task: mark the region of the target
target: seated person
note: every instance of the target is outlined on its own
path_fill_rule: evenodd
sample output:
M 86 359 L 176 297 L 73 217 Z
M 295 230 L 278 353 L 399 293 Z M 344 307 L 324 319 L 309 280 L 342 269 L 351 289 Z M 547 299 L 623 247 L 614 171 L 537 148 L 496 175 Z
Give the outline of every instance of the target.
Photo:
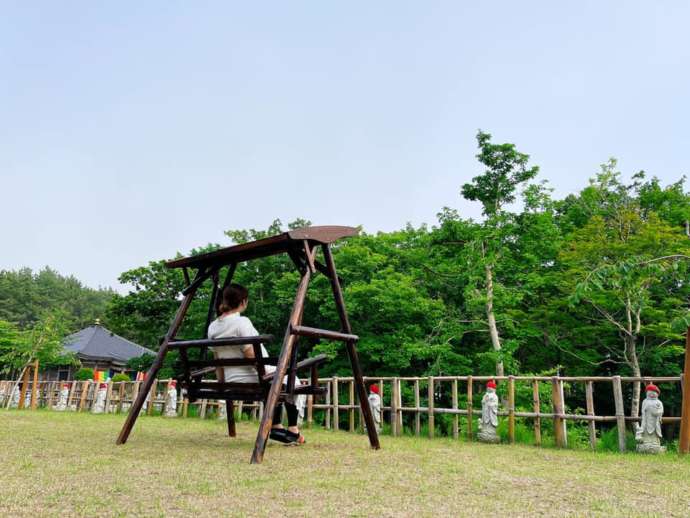
M 222 301 L 219 308 L 220 316 L 211 323 L 208 330 L 208 338 L 215 339 L 233 337 L 255 336 L 259 334 L 248 317 L 240 315 L 248 306 L 248 289 L 238 284 L 232 283 L 223 290 Z M 283 404 L 277 404 L 274 413 L 270 438 L 288 444 L 302 444 L 306 441 L 298 429 L 298 410 L 295 405 L 285 402 L 285 407 L 288 418 L 288 429 L 284 428 L 281 421 Z M 252 366 L 239 366 L 224 367 L 224 381 L 230 383 L 258 383 L 258 375 L 256 369 Z M 217 346 L 212 348 L 218 358 L 254 358 L 254 350 L 251 344 L 239 346 Z M 265 365 L 266 373 L 275 372 L 275 366 Z M 263 357 L 269 357 L 265 348 L 262 343 L 260 346 Z

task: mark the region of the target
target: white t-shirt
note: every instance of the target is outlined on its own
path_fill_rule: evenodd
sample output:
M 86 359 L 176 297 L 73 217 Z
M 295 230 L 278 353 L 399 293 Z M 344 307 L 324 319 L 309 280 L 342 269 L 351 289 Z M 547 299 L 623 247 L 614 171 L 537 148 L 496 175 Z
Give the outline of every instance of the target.
M 242 316 L 238 313 L 232 313 L 227 315 L 219 317 L 210 324 L 208 331 L 208 339 L 214 339 L 236 337 L 255 336 L 259 334 L 251 322 L 249 318 Z M 258 383 L 258 377 L 256 369 L 251 366 L 224 367 L 225 382 L 240 383 Z M 245 358 L 244 353 L 252 348 L 252 344 L 220 346 L 211 347 L 218 358 Z M 261 344 L 262 357 L 269 357 L 265 347 Z M 274 372 L 275 367 L 266 365 L 265 369 L 266 373 Z

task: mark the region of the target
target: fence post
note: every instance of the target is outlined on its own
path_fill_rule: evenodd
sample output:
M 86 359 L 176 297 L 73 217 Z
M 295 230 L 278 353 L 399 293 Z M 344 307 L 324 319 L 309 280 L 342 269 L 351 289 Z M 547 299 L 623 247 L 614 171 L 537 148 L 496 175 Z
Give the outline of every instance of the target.
M 33 367 L 33 380 L 31 392 L 31 410 L 36 410 L 38 406 L 38 402 L 37 399 L 39 394 L 38 389 L 38 375 L 39 361 L 35 360 Z
M 533 413 L 540 414 L 540 403 L 539 384 L 538 380 L 534 379 L 532 383 L 533 393 Z M 535 446 L 541 446 L 541 421 L 539 414 L 534 419 Z
M 338 377 L 333 377 L 333 429 L 337 431 L 339 430 L 339 398 L 338 381 Z
M 471 441 L 473 437 L 473 379 L 471 375 L 467 377 L 467 438 Z
M 626 437 L 625 422 L 624 405 L 622 392 L 621 377 L 619 376 L 614 376 L 612 380 L 616 416 L 618 437 L 619 452 L 626 452 Z
M 307 429 L 311 429 L 313 425 L 313 404 L 314 396 L 315 395 L 311 394 L 307 396 Z M 240 407 L 240 417 L 241 415 L 241 406 Z M 242 402 L 238 403 L 241 405 Z
M 588 416 L 594 416 L 593 385 L 593 381 L 586 381 L 586 408 Z M 592 450 L 596 450 L 596 425 L 594 420 L 588 421 L 589 435 L 589 440 L 590 446 Z
M 104 413 L 109 413 L 110 411 L 110 403 L 112 395 L 113 384 L 112 380 L 111 380 L 107 382 L 107 389 L 106 396 Z
M 125 399 L 126 382 L 120 382 L 120 384 L 118 390 L 118 401 L 116 409 L 117 414 L 122 412 L 122 408 L 124 397 Z
M 53 401 L 54 393 L 55 382 L 50 382 L 47 386 L 48 388 L 46 405 L 48 409 L 52 409 L 53 405 Z
M 508 413 L 509 411 L 508 420 L 508 435 L 510 443 L 515 443 L 515 383 L 514 376 L 510 375 L 508 381 Z
M 392 381 L 391 396 L 390 414 L 391 432 L 393 436 L 398 436 L 398 421 L 397 417 L 398 411 L 398 397 L 397 393 L 399 385 L 398 384 L 398 378 L 394 377 Z
M 326 429 L 331 429 L 331 413 L 332 389 L 331 391 L 332 380 L 329 380 L 326 385 L 326 393 L 325 400 L 326 398 L 325 405 L 326 405 L 325 412 L 325 420 L 324 424 Z
M 563 413 L 563 402 L 562 402 L 558 376 L 557 378 L 555 375 L 552 379 L 552 409 L 554 416 L 554 432 L 555 442 L 557 447 L 565 447 L 565 439 L 563 436 L 563 429 L 562 422 L 564 420 L 560 417 Z
M 25 405 L 25 399 L 26 393 L 28 389 L 29 379 L 29 366 L 27 365 L 24 370 L 20 387 L 20 395 L 18 404 L 17 409 L 23 409 Z
M 147 410 L 147 415 L 151 416 L 153 413 L 154 406 L 157 387 L 158 381 L 157 379 L 154 379 L 149 393 L 149 404 Z
M 354 404 L 355 406 L 354 389 L 354 378 L 349 383 L 349 392 L 348 396 L 349 406 L 349 432 L 355 432 L 355 411 Z
M 686 334 L 686 343 L 683 375 L 681 375 L 682 401 L 681 421 L 679 443 L 679 454 L 690 454 L 690 384 L 688 381 L 687 374 L 690 373 L 690 327 L 688 327 Z
M 419 436 L 421 431 L 420 401 L 419 379 L 414 379 L 414 393 L 415 415 L 415 436 Z
M 457 378 L 452 380 L 452 408 L 457 411 L 458 408 L 458 382 Z M 453 439 L 458 439 L 459 435 L 459 416 L 456 412 L 453 416 L 453 424 L 452 431 Z
M 78 411 L 82 411 L 86 402 L 87 396 L 89 391 L 90 383 L 92 383 L 88 380 L 82 382 L 82 391 L 79 404 Z
M 70 384 L 70 388 L 68 396 L 67 405 L 66 410 L 70 410 L 73 396 L 75 391 L 75 389 L 77 382 L 73 380 Z
M 434 414 L 434 386 L 435 384 L 433 376 L 429 376 L 428 381 L 428 425 L 429 429 L 428 430 L 429 438 L 434 438 L 435 427 Z

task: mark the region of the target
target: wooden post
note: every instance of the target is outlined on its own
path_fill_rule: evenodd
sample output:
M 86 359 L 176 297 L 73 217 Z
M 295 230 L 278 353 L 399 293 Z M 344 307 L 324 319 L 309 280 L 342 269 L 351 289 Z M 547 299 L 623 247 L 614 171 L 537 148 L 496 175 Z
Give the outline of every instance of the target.
M 202 399 L 201 402 L 201 407 L 200 411 L 199 416 L 201 419 L 205 419 L 207 408 L 208 400 L 206 399 Z
M 625 423 L 624 404 L 622 391 L 621 378 L 620 376 L 614 376 L 612 380 L 616 417 L 618 437 L 619 452 L 626 452 L 626 434 Z
M 458 382 L 455 378 L 452 382 L 452 408 L 456 410 L 458 409 Z M 458 439 L 459 435 L 459 417 L 457 413 L 453 415 L 453 420 L 452 431 L 453 439 Z
M 24 370 L 22 378 L 22 382 L 20 388 L 20 396 L 17 408 L 19 409 L 23 409 L 25 405 L 25 396 L 28 389 L 29 379 L 29 370 L 28 365 Z
M 585 386 L 586 392 L 586 410 L 588 416 L 594 416 L 593 384 L 593 381 L 587 381 Z M 596 425 L 594 420 L 588 421 L 589 435 L 589 440 L 590 446 L 592 450 L 596 450 Z
M 508 434 L 509 440 L 511 444 L 515 442 L 515 381 L 514 376 L 510 375 L 508 381 L 508 413 L 509 411 L 508 420 Z
M 117 413 L 121 413 L 122 412 L 122 408 L 124 397 L 125 399 L 126 382 L 120 382 L 120 385 L 118 391 L 118 399 L 117 410 L 116 408 Z
M 421 430 L 420 402 L 420 395 L 419 380 L 415 378 L 414 383 L 414 392 L 415 414 L 415 435 L 419 437 Z
M 398 378 L 394 377 L 392 381 L 391 394 L 390 416 L 391 432 L 393 436 L 399 435 L 397 413 L 398 415 L 398 397 L 397 393 L 399 385 L 398 382 Z
M 557 447 L 565 447 L 566 442 L 563 436 L 563 428 L 562 423 L 563 419 L 560 417 L 563 413 L 563 403 L 561 399 L 561 395 L 558 377 L 554 376 L 552 379 L 552 411 L 554 415 L 554 434 L 555 442 Z
M 539 383 L 536 379 L 532 381 L 533 395 L 533 413 L 538 414 L 541 412 L 540 401 L 539 387 Z M 534 418 L 534 424 L 535 446 L 541 446 L 541 420 L 539 414 Z
M 189 400 L 186 396 L 183 398 L 182 407 L 182 416 L 183 418 L 187 418 L 188 416 Z
M 332 384 L 332 380 L 327 382 L 326 389 L 325 402 L 326 406 L 325 411 L 325 428 L 331 430 L 331 412 L 332 408 L 331 401 L 332 400 L 331 396 L 332 392 L 331 388 Z
M 380 444 L 375 423 L 368 401 L 367 391 L 363 379 L 363 374 L 360 363 L 355 341 L 347 341 L 346 346 L 360 403 L 360 407 L 362 411 L 371 448 L 380 449 Z M 324 258 L 326 262 L 328 274 L 332 290 L 343 333 L 351 334 L 352 330 L 346 310 L 342 291 L 332 255 L 329 245 L 325 244 L 322 247 Z
M 52 409 L 53 403 L 55 384 L 55 382 L 52 382 L 47 385 L 47 401 L 46 405 L 48 409 Z
M 428 379 L 428 430 L 429 438 L 434 438 L 435 427 L 434 416 L 434 377 L 430 376 Z
M 254 464 L 262 463 L 268 437 L 272 426 L 273 412 L 278 402 L 282 388 L 284 376 L 287 372 L 289 363 L 291 360 L 298 336 L 292 333 L 292 327 L 300 325 L 307 291 L 311 277 L 311 271 L 307 268 L 302 273 L 288 323 L 271 385 L 264 404 L 264 409 L 250 462 Z
M 338 377 L 333 377 L 332 384 L 333 388 L 332 392 L 333 402 L 333 429 L 337 431 L 339 430 L 339 396 Z
M 82 391 L 79 404 L 78 411 L 82 411 L 85 405 L 91 382 L 90 380 L 87 380 L 82 382 Z
M 35 410 L 38 406 L 38 398 L 39 394 L 38 387 L 38 377 L 39 361 L 35 360 L 33 367 L 33 380 L 31 392 L 31 410 Z
M 349 404 L 349 432 L 355 432 L 355 412 L 354 405 L 355 401 L 354 396 L 354 380 L 349 381 L 349 392 L 348 396 Z
M 473 379 L 471 375 L 467 377 L 467 438 L 471 441 L 473 437 Z
M 404 433 L 403 420 L 403 414 L 402 410 L 403 406 L 402 401 L 402 380 L 398 379 L 397 384 L 397 427 L 398 433 L 401 437 Z
M 681 422 L 679 442 L 679 454 L 690 454 L 690 385 L 688 375 L 690 372 L 690 326 L 686 333 L 686 344 L 685 351 L 684 370 L 682 376 L 682 403 Z
M 314 396 L 315 395 L 311 394 L 307 396 L 307 429 L 311 429 L 313 425 L 313 404 Z M 241 411 L 241 406 L 242 402 L 240 402 L 240 413 Z

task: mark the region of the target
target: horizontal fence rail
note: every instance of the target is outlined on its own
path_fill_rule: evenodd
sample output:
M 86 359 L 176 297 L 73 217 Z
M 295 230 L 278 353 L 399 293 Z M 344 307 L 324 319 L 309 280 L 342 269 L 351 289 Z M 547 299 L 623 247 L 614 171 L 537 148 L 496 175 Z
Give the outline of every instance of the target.
M 625 377 L 521 376 L 467 376 L 409 377 L 367 377 L 365 383 L 378 385 L 381 402 L 379 421 L 386 424 L 393 436 L 402 435 L 405 429 L 417 436 L 422 435 L 423 423 L 430 439 L 437 433 L 436 416 L 450 415 L 448 435 L 458 439 L 461 431 L 468 440 L 472 440 L 477 426 L 475 420 L 481 416 L 481 399 L 486 381 L 495 380 L 499 385 L 498 391 L 502 402 L 498 415 L 507 419 L 507 437 L 509 442 L 515 442 L 516 419 L 531 419 L 535 445 L 542 445 L 542 429 L 548 419 L 556 447 L 567 447 L 567 421 L 587 423 L 589 446 L 595 450 L 597 441 L 597 423 L 614 423 L 617 430 L 619 451 L 626 450 L 626 425 L 640 420 L 639 416 L 625 414 L 624 384 L 642 383 L 642 399 L 646 383 L 672 384 L 680 393 L 684 376 Z M 68 388 L 66 410 L 81 412 L 95 411 L 99 386 L 105 384 L 105 401 L 101 401 L 104 413 L 119 413 L 128 411 L 144 382 L 44 381 L 20 383 L 16 381 L 0 380 L 0 408 L 56 408 L 63 385 Z M 325 396 L 303 396 L 301 416 L 307 427 L 318 425 L 332 430 L 363 431 L 364 423 L 358 403 L 353 378 L 349 377 L 319 378 L 319 386 L 325 388 Z M 226 403 L 212 400 L 190 401 L 177 389 L 175 407 L 171 414 L 181 417 L 221 417 Z M 165 412 L 171 380 L 155 380 L 142 412 L 151 415 Z M 263 406 L 261 402 L 239 402 L 234 406 L 238 419 L 261 419 Z M 568 393 L 584 393 L 585 406 L 580 412 L 568 412 L 565 397 Z M 516 404 L 516 387 L 529 395 L 531 410 L 519 409 Z M 614 415 L 598 415 L 594 410 L 601 406 L 615 409 Z M 663 416 L 662 423 L 679 423 L 680 416 Z M 665 388 L 661 398 L 670 391 Z

